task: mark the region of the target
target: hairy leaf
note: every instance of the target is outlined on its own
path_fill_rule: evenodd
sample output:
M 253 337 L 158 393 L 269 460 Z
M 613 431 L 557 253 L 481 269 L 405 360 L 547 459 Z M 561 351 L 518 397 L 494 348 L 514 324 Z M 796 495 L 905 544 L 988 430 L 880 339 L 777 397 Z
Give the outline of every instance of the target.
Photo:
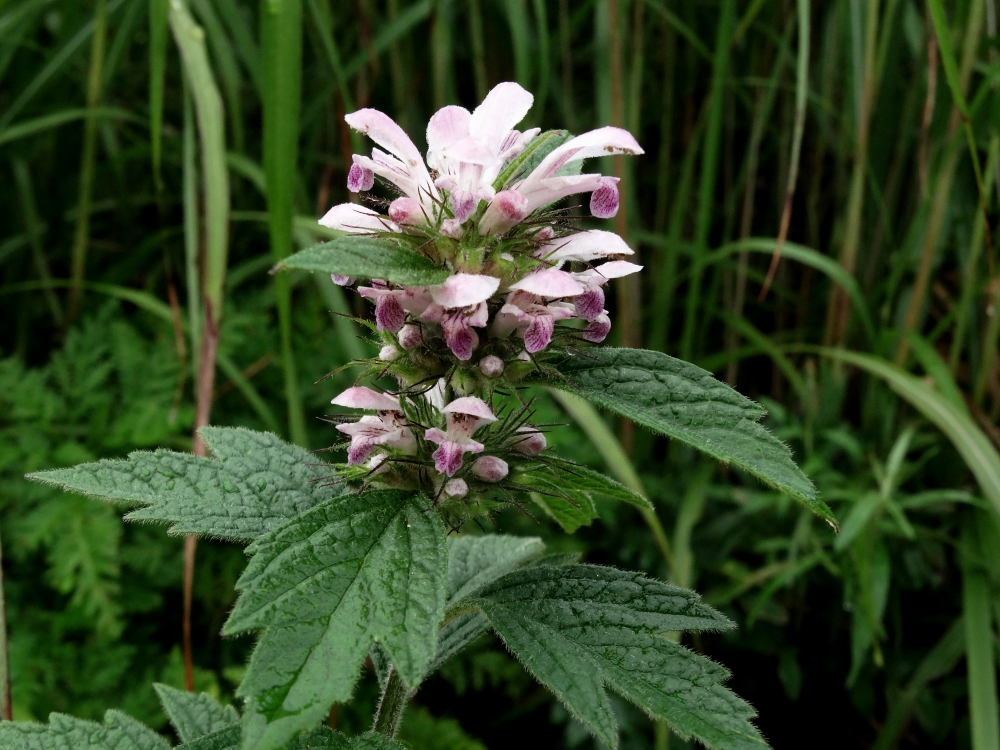
M 404 285 L 430 285 L 443 283 L 450 274 L 449 269 L 435 265 L 432 261 L 394 240 L 348 235 L 313 247 L 291 255 L 279 264 L 280 268 L 296 269 L 370 279 L 381 279 Z
M 240 428 L 205 427 L 201 433 L 217 458 L 211 459 L 166 450 L 132 452 L 127 460 L 105 460 L 69 468 L 35 472 L 30 478 L 82 494 L 142 505 L 125 517 L 130 520 L 168 522 L 173 534 L 193 534 L 249 541 L 339 493 L 342 489 L 322 486 L 322 479 L 331 475 L 331 468 L 317 463 L 314 455 L 273 435 Z
M 211 696 L 206 693 L 197 694 L 190 692 L 178 690 L 167 685 L 157 683 L 153 686 L 168 717 L 182 742 L 188 742 L 225 728 L 239 721 L 239 715 L 232 706 L 222 706 Z
M 768 747 L 749 721 L 755 714 L 751 707 L 719 684 L 729 676 L 724 668 L 687 650 L 665 637 L 667 631 L 729 628 L 733 624 L 702 602 L 695 593 L 624 571 L 588 565 L 558 567 L 538 566 L 511 573 L 485 589 L 478 602 L 498 634 L 535 677 L 547 686 L 603 743 L 617 747 L 617 726 L 604 686 L 608 686 L 658 719 L 665 720 L 681 737 L 693 736 L 712 749 L 759 749 Z
M 403 750 L 402 746 L 381 735 L 369 733 L 349 738 L 326 727 L 322 727 L 317 730 L 301 734 L 284 746 L 282 750 Z M 240 724 L 234 724 L 227 728 L 180 746 L 176 750 L 238 750 L 240 741 Z
M 448 580 L 448 602 L 449 606 L 471 595 L 488 584 L 543 553 L 545 546 L 541 539 L 534 537 L 517 537 L 505 535 L 485 535 L 481 536 L 467 536 L 449 539 Z
M 316 507 L 256 540 L 247 550 L 253 556 L 239 582 L 241 594 L 223 632 L 228 634 L 266 626 L 238 694 L 248 698 L 242 742 L 245 750 L 278 748 L 298 731 L 317 725 L 333 703 L 349 699 L 363 659 L 377 639 L 407 685 L 417 686 L 436 654 L 439 624 L 443 616 L 447 592 L 447 547 L 444 527 L 438 515 L 426 512 L 426 504 L 408 492 L 375 491 L 337 498 Z
M 0 747 L 4 750 L 169 750 L 169 744 L 153 731 L 125 714 L 115 710 L 110 710 L 105 713 L 103 724 L 84 720 L 57 713 L 50 714 L 48 725 L 25 722 L 0 722 Z
M 788 447 L 757 423 L 766 413 L 762 407 L 716 379 L 707 371 L 659 352 L 601 347 L 588 350 L 585 355 L 565 357 L 554 366 L 567 380 L 545 379 L 546 385 L 574 392 L 602 407 L 611 410 L 651 429 L 686 443 L 720 460 L 732 463 L 771 485 L 791 495 L 832 525 L 837 525 L 832 512 L 817 496 L 815 488 L 794 462 Z
M 595 503 L 596 498 L 601 497 L 625 502 L 645 508 L 652 508 L 651 503 L 645 498 L 605 475 L 582 466 L 555 463 L 547 467 L 542 467 L 516 475 L 516 481 L 519 485 L 536 490 L 531 496 L 540 505 L 569 533 L 573 533 L 581 526 L 589 525 L 598 515 Z

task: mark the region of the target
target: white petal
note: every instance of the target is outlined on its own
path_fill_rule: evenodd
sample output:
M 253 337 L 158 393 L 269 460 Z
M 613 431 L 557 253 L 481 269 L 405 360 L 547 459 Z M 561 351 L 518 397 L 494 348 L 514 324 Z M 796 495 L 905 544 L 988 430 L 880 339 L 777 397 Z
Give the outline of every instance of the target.
M 584 291 L 584 287 L 574 279 L 568 272 L 552 269 L 543 269 L 530 274 L 511 286 L 511 290 L 525 291 L 542 297 L 557 298 L 573 296 L 580 294 Z
M 451 276 L 443 284 L 429 288 L 431 295 L 435 302 L 445 308 L 454 308 L 471 306 L 487 300 L 498 289 L 500 280 L 494 276 L 459 273 Z
M 590 262 L 597 259 L 615 255 L 630 255 L 634 253 L 616 233 L 600 230 L 589 230 L 563 238 L 557 239 L 543 245 L 538 255 L 551 262 L 572 261 Z
M 617 260 L 605 263 L 593 269 L 589 269 L 579 274 L 573 274 L 578 278 L 582 277 L 595 280 L 602 284 L 604 280 L 618 278 L 636 273 L 642 270 L 643 266 L 638 265 L 624 260 Z
M 376 231 L 399 231 L 397 227 L 385 217 L 366 207 L 352 203 L 344 203 L 333 207 L 319 220 L 319 224 L 333 229 L 358 233 L 370 233 Z
M 347 389 L 332 400 L 332 404 L 352 408 L 360 408 L 365 409 L 399 411 L 399 401 L 394 397 L 378 393 L 369 388 L 362 386 L 356 386 Z
M 452 105 L 440 109 L 433 115 L 428 123 L 426 135 L 428 145 L 427 160 L 429 166 L 439 171 L 446 171 L 446 158 L 441 158 L 449 156 L 447 147 L 460 141 L 468 136 L 471 114 L 464 108 Z
M 350 127 L 367 136 L 402 160 L 411 169 L 423 166 L 422 158 L 416 147 L 401 127 L 389 117 L 378 110 L 367 108 L 355 112 L 345 116 L 345 120 Z
M 487 404 L 477 397 L 469 396 L 456 399 L 450 402 L 442 411 L 444 413 L 456 413 L 470 415 L 491 423 L 496 421 L 496 418 Z
M 471 135 L 485 143 L 494 154 L 498 154 L 501 145 L 513 127 L 523 119 L 533 102 L 533 95 L 514 82 L 503 82 L 494 87 L 472 114 L 469 129 Z
M 558 168 L 567 163 L 581 159 L 618 154 L 643 154 L 643 150 L 633 136 L 624 129 L 608 126 L 576 136 L 552 151 L 546 156 L 528 179 L 542 179 L 552 176 Z

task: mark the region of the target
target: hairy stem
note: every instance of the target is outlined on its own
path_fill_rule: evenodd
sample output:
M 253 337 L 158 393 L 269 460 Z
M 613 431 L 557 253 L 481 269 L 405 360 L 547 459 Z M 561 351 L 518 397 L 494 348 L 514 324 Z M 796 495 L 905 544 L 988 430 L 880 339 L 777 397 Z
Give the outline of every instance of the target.
M 404 713 L 409 700 L 410 694 L 396 670 L 391 667 L 374 719 L 372 731 L 392 738 L 397 734 Z

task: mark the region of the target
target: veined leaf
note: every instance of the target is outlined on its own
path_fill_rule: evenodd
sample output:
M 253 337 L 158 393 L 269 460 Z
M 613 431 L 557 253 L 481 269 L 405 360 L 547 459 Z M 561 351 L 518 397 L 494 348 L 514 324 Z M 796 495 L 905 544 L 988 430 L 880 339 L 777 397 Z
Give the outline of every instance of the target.
M 651 429 L 686 443 L 720 460 L 734 464 L 769 484 L 791 495 L 834 526 L 836 522 L 832 512 L 817 496 L 815 488 L 794 462 L 788 447 L 757 423 L 766 413 L 764 409 L 696 366 L 658 352 L 632 349 L 596 348 L 587 351 L 585 356 L 571 356 L 557 362 L 554 367 L 569 380 L 545 379 L 543 384 L 572 392 Z
M 291 255 L 279 264 L 279 268 L 296 269 L 370 279 L 377 278 L 404 285 L 430 285 L 443 283 L 449 276 L 449 270 L 436 265 L 429 259 L 392 240 L 358 236 L 344 236 Z
M 182 742 L 188 742 L 224 729 L 239 722 L 239 715 L 232 706 L 222 706 L 211 696 L 206 693 L 197 694 L 176 689 L 159 683 L 153 685 L 165 712 L 170 720 Z
M 125 714 L 115 710 L 110 710 L 105 713 L 103 724 L 56 713 L 50 714 L 48 725 L 26 722 L 0 722 L 0 746 L 6 750 L 169 750 L 170 746 L 165 740 L 150 729 Z
M 439 624 L 443 618 L 447 591 L 447 544 L 442 520 L 409 492 L 375 491 L 328 501 L 292 519 L 283 526 L 257 539 L 247 550 L 253 556 L 237 586 L 243 591 L 223 631 L 228 634 L 266 626 L 238 693 L 248 699 L 243 728 L 243 750 L 269 750 L 280 747 L 299 731 L 315 726 L 334 703 L 349 699 L 363 659 L 377 639 L 407 685 L 417 686 L 436 655 Z
M 651 503 L 645 498 L 605 475 L 582 466 L 554 464 L 517 475 L 516 483 L 539 490 L 545 495 L 533 493 L 533 498 L 540 505 L 569 533 L 575 532 L 580 526 L 587 525 L 598 516 L 594 501 L 599 497 L 626 502 L 645 509 L 652 509 Z
M 402 746 L 381 735 L 369 733 L 349 738 L 326 727 L 322 727 L 314 731 L 301 734 L 284 746 L 282 750 L 403 750 Z M 218 731 L 194 741 L 180 745 L 176 750 L 238 750 L 240 741 L 240 724 L 235 724 L 223 730 Z
M 536 537 L 518 537 L 492 534 L 481 536 L 467 536 L 449 539 L 448 582 L 448 602 L 449 606 L 473 594 L 483 587 L 529 561 L 540 556 L 544 551 L 545 546 L 541 539 Z
M 477 601 L 507 646 L 537 679 L 546 685 L 593 734 L 610 747 L 617 747 L 617 724 L 603 686 L 607 686 L 671 726 L 681 737 L 693 736 L 713 750 L 763 748 L 767 745 L 749 721 L 756 715 L 752 708 L 720 684 L 729 674 L 723 667 L 691 652 L 665 637 L 668 631 L 730 628 L 732 624 L 724 616 L 701 602 L 695 593 L 624 571 L 587 565 L 559 567 L 537 566 L 509 574 L 486 589 Z
M 315 456 L 302 448 L 286 443 L 273 435 L 240 428 L 205 427 L 200 432 L 217 458 L 208 459 L 166 450 L 132 452 L 127 460 L 105 460 L 70 468 L 36 472 L 28 478 L 62 487 L 67 490 L 108 500 L 135 503 L 144 506 L 126 515 L 129 520 L 168 522 L 174 534 L 194 533 L 208 536 L 249 541 L 337 494 L 342 490 L 322 486 L 319 480 L 330 475 L 331 468 L 316 464 Z

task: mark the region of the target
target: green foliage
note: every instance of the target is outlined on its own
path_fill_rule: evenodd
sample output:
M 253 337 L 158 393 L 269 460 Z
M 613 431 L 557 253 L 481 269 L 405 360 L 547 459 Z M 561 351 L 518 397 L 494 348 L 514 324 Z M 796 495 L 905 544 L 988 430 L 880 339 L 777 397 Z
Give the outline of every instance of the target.
M 761 407 L 717 380 L 705 370 L 658 352 L 643 350 L 600 348 L 579 356 L 560 361 L 555 367 L 568 380 L 554 379 L 547 384 L 571 391 L 653 430 L 691 445 L 720 460 L 735 464 L 771 485 L 787 492 L 834 526 L 836 522 L 831 511 L 817 496 L 815 487 L 794 462 L 789 449 L 756 422 L 766 414 Z
M 643 508 L 652 509 L 650 502 L 645 498 L 605 475 L 582 466 L 570 465 L 554 461 L 547 466 L 517 475 L 519 482 L 536 489 L 533 499 L 551 515 L 566 532 L 572 533 L 582 526 L 588 525 L 599 515 L 594 501 L 601 498 L 628 503 Z
M 319 481 L 330 475 L 331 468 L 317 463 L 309 453 L 268 433 L 259 433 L 241 428 L 209 428 L 202 429 L 202 435 L 217 459 L 206 459 L 171 451 L 135 452 L 126 460 L 109 460 L 32 474 L 29 478 L 83 494 L 143 506 L 125 516 L 129 520 L 166 522 L 172 524 L 170 531 L 177 534 L 191 533 L 243 541 L 251 541 L 341 491 L 322 486 Z
M 712 748 L 767 748 L 749 720 L 756 714 L 750 706 L 718 684 L 729 676 L 726 670 L 667 639 L 667 631 L 732 628 L 732 622 L 701 602 L 696 594 L 634 574 L 603 567 L 577 565 L 565 567 L 541 566 L 508 575 L 485 590 L 477 601 L 508 648 L 605 744 L 617 748 L 617 723 L 602 685 L 608 686 L 669 725 L 682 736 L 693 736 Z
M 206 693 L 193 693 L 179 690 L 163 684 L 153 684 L 163 707 L 182 742 L 189 742 L 208 734 L 222 730 L 239 721 L 239 715 L 232 706 L 222 706 L 216 700 Z
M 447 269 L 438 266 L 429 259 L 400 243 L 357 236 L 345 236 L 299 252 L 281 261 L 280 267 L 363 278 L 380 278 L 397 284 L 422 285 L 442 283 L 450 273 Z
M 277 749 L 298 731 L 315 725 L 334 702 L 345 702 L 350 696 L 361 664 L 372 642 L 377 639 L 408 686 L 418 685 L 437 651 L 437 629 L 444 612 L 447 579 L 445 531 L 438 514 L 426 513 L 426 502 L 402 491 L 373 491 L 321 504 L 258 539 L 246 550 L 253 556 L 238 585 L 242 592 L 224 630 L 228 634 L 266 626 L 239 691 L 248 701 L 244 730 L 244 748 Z
M 105 714 L 103 725 L 55 713 L 51 714 L 47 725 L 18 722 L 12 723 L 0 722 L 0 746 L 14 750 L 169 750 L 169 744 L 161 737 L 130 717 L 118 711 L 110 710 Z

